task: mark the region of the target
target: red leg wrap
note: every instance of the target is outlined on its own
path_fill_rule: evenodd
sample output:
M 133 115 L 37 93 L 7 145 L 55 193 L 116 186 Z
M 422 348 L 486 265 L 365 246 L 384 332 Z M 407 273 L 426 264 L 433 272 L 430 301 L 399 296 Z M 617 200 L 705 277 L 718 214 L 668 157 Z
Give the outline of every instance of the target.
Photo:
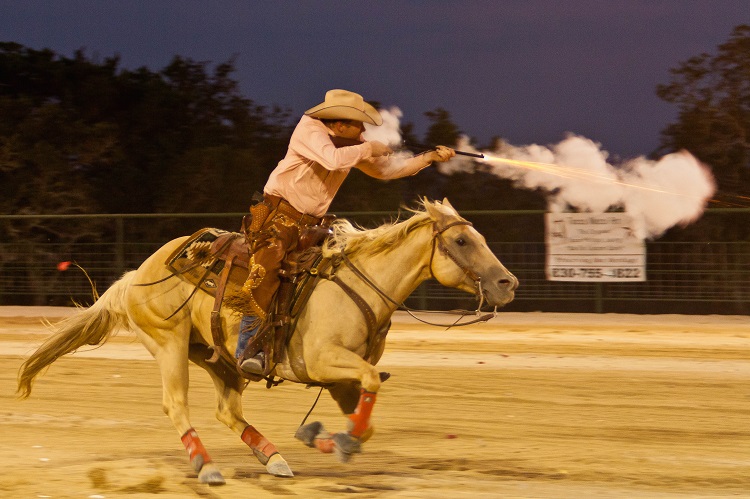
M 274 454 L 278 453 L 276 447 L 261 434 L 251 425 L 248 425 L 243 432 L 240 438 L 252 449 L 259 452 L 268 458 L 269 458 Z
M 313 442 L 314 446 L 323 453 L 333 453 L 335 448 L 335 444 L 332 438 L 328 437 L 329 438 L 315 438 Z
M 181 438 L 181 439 L 189 455 L 190 461 L 196 469 L 199 472 L 203 465 L 212 461 L 196 432 L 192 427 Z
M 370 423 L 370 418 L 374 404 L 376 400 L 376 393 L 366 391 L 362 388 L 361 392 L 360 399 L 354 413 L 348 416 L 352 423 L 352 427 L 349 432 L 350 435 L 358 438 L 362 436 L 368 428 Z

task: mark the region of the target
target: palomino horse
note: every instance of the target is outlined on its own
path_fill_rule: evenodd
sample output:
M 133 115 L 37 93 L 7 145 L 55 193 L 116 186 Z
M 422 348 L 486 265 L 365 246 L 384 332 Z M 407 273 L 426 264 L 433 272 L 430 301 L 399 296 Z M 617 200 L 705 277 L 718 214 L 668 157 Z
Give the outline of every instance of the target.
M 490 251 L 483 237 L 445 201 L 441 202 L 424 201 L 422 209 L 405 221 L 390 223 L 371 230 L 358 229 L 343 219 L 334 224 L 334 233 L 324 245 L 323 256 L 345 258 L 336 274 L 336 280 L 321 280 L 300 313 L 283 360 L 276 365 L 272 374 L 289 381 L 325 386 L 348 419 L 348 431 L 329 435 L 318 422 L 301 427 L 296 436 L 309 446 L 325 452 L 336 451 L 343 462 L 371 436 L 370 416 L 381 382 L 380 373 L 374 366 L 383 354 L 384 341 L 375 341 L 371 330 L 385 331 L 395 309 L 425 280 L 432 277 L 444 285 L 480 295 L 489 306 L 503 306 L 511 301 L 519 282 Z M 218 484 L 225 483 L 187 417 L 188 359 L 201 366 L 211 375 L 216 391 L 216 418 L 239 435 L 271 475 L 293 476 L 278 449 L 243 418 L 241 396 L 247 382 L 240 374 L 206 362 L 212 339 L 210 324 L 213 298 L 206 293 L 193 293 L 195 286 L 178 279 L 163 279 L 170 274 L 165 265 L 166 258 L 187 238 L 180 238 L 167 243 L 134 271 L 128 272 L 92 305 L 58 324 L 55 333 L 24 363 L 19 374 L 18 389 L 23 398 L 29 396 L 35 377 L 56 359 L 85 345 L 99 345 L 117 328 L 132 330 L 158 362 L 163 384 L 163 409 L 172 421 L 189 454 L 190 461 L 203 483 Z M 227 351 L 234 351 L 238 335 L 239 317 L 230 311 L 221 312 Z M 172 313 L 184 302 L 188 302 L 176 315 Z M 369 314 L 356 300 L 368 304 Z M 155 282 L 147 287 L 134 284 Z

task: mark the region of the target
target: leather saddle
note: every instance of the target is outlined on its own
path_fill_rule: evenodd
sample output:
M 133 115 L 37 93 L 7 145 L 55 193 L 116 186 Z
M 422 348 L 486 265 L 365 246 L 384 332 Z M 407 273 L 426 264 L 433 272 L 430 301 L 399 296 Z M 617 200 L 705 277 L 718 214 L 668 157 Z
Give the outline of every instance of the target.
M 272 303 L 273 319 L 262 326 L 260 331 L 252 340 L 239 360 L 226 350 L 224 344 L 226 339 L 221 322 L 221 310 L 227 298 L 238 294 L 247 278 L 250 258 L 248 242 L 244 234 L 229 232 L 213 228 L 204 228 L 193 234 L 168 257 L 165 264 L 172 273 L 195 286 L 191 296 L 200 290 L 214 297 L 214 305 L 211 315 L 211 328 L 213 344 L 207 348 L 213 353 L 207 361 L 213 364 L 221 359 L 223 363 L 228 363 L 245 377 L 254 380 L 261 380 L 264 376 L 256 377 L 239 369 L 239 363 L 246 355 L 253 355 L 262 349 L 267 351 L 269 359 L 279 362 L 290 333 L 291 318 L 295 316 L 311 293 L 318 279 L 312 277 L 318 274 L 317 269 L 322 263 L 320 244 L 330 232 L 327 227 L 311 226 L 302 231 L 297 250 L 288 255 L 283 264 L 280 277 L 282 281 L 279 294 L 286 293 L 290 296 L 276 298 Z M 283 303 L 283 309 L 277 308 L 277 303 Z

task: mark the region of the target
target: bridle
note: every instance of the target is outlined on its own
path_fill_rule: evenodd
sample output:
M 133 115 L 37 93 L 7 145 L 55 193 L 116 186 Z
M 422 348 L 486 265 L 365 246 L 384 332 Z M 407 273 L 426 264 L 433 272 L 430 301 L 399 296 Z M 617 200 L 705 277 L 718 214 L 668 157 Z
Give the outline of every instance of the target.
M 497 306 L 492 312 L 481 315 L 481 308 L 484 302 L 484 297 L 481 282 L 481 276 L 460 262 L 450 251 L 443 241 L 442 234 L 452 227 L 460 225 L 473 226 L 471 222 L 464 220 L 458 220 L 448 224 L 443 227 L 439 227 L 437 222 L 433 220 L 432 241 L 432 248 L 428 267 L 432 278 L 436 278 L 432 269 L 436 249 L 438 248 L 462 271 L 474 282 L 478 304 L 477 309 L 472 313 L 479 318 L 467 322 L 459 323 L 460 319 L 473 312 L 467 311 L 448 311 L 443 313 L 461 314 L 454 324 L 437 324 L 423 320 L 415 316 L 412 312 L 428 312 L 435 313 L 435 311 L 421 310 L 410 308 L 403 303 L 399 303 L 394 300 L 352 263 L 343 251 L 339 255 L 343 263 L 361 280 L 377 293 L 382 299 L 396 306 L 398 310 L 405 311 L 415 319 L 425 324 L 443 327 L 463 326 L 481 322 L 486 322 L 497 315 Z
M 436 247 L 446 256 L 462 271 L 473 281 L 476 289 L 476 295 L 479 301 L 477 312 L 484 303 L 484 297 L 481 282 L 481 277 L 471 269 L 461 263 L 449 250 L 443 241 L 442 234 L 452 227 L 460 225 L 473 226 L 473 223 L 463 220 L 459 220 L 448 224 L 441 228 L 438 227 L 437 222 L 433 222 L 432 243 L 432 250 L 429 265 L 429 270 L 432 277 L 435 278 L 432 268 Z

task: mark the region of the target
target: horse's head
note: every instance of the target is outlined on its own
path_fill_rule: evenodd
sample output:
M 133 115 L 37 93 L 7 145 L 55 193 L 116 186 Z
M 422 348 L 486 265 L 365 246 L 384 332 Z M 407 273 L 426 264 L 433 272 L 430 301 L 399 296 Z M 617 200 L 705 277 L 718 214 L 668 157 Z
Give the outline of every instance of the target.
M 481 294 L 488 305 L 502 306 L 512 301 L 518 284 L 518 279 L 506 269 L 489 248 L 484 237 L 472 227 L 471 223 L 460 216 L 445 198 L 442 203 L 424 200 L 424 206 L 433 221 L 432 254 L 430 258 L 430 270 L 434 278 L 443 285 L 463 290 L 477 295 Z

